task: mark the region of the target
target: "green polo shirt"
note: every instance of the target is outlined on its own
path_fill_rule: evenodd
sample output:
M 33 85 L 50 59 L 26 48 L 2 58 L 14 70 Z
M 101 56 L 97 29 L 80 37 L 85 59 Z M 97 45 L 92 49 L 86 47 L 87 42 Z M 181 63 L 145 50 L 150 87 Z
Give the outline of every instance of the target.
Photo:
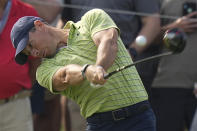
M 92 36 L 97 32 L 110 28 L 116 28 L 119 30 L 113 21 L 103 10 L 97 9 L 93 9 L 85 14 L 79 22 L 75 23 L 69 21 L 65 26 L 65 28 L 70 28 L 67 46 L 68 47 L 60 49 L 56 55 L 52 58 L 48 59 L 44 59 L 42 63 L 39 67 L 37 71 L 37 79 L 40 84 L 44 87 L 48 88 L 53 93 L 52 81 L 52 77 L 57 70 L 62 67 L 69 64 L 77 64 L 82 66 L 85 64 L 95 64 L 97 52 L 97 48 L 92 39 Z M 131 105 L 148 99 L 148 97 L 141 80 L 137 72 L 135 67 L 133 66 L 114 75 L 110 77 L 107 81 L 102 87 L 96 88 L 90 86 L 90 82 L 86 80 L 79 86 L 70 86 L 65 90 L 60 93 L 74 100 L 80 107 L 81 111 L 81 115 L 86 118 L 90 116 L 94 113 L 103 112 L 112 110 Z M 118 51 L 113 65 L 109 68 L 107 72 L 110 72 L 120 67 L 133 63 L 129 55 L 120 38 L 118 38 Z

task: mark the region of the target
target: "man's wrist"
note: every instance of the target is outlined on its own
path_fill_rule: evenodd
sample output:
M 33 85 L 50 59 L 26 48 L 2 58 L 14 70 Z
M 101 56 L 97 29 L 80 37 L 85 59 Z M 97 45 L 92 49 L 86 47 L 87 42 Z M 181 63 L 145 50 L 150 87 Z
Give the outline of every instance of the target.
M 135 48 L 130 47 L 129 49 L 129 53 L 133 56 L 134 59 L 138 54 Z
M 86 78 L 85 73 L 89 65 L 90 67 L 90 64 L 89 64 L 85 64 L 82 68 L 81 73 L 83 78 L 85 79 Z

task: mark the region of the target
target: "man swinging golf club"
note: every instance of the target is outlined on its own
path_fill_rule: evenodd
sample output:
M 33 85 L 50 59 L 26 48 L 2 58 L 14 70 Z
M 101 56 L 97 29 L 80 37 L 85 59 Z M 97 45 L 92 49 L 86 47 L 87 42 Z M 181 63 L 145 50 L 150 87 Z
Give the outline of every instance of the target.
M 63 29 L 57 29 L 46 24 L 41 18 L 29 16 L 23 17 L 18 20 L 13 27 L 11 33 L 11 39 L 13 44 L 16 49 L 15 59 L 18 64 L 24 64 L 28 58 L 29 55 L 36 57 L 44 58 L 41 64 L 37 70 L 37 79 L 41 86 L 48 88 L 52 93 L 60 93 L 74 100 L 81 107 L 81 115 L 87 119 L 87 131 L 137 131 L 155 131 L 155 119 L 154 114 L 147 100 L 148 97 L 140 78 L 134 66 L 115 74 L 108 79 L 104 79 L 104 75 L 108 72 L 112 71 L 119 67 L 133 63 L 119 36 L 119 30 L 112 20 L 103 10 L 97 9 L 93 9 L 86 13 L 79 22 L 75 23 L 68 21 Z M 91 87 L 90 83 L 103 85 L 98 88 Z

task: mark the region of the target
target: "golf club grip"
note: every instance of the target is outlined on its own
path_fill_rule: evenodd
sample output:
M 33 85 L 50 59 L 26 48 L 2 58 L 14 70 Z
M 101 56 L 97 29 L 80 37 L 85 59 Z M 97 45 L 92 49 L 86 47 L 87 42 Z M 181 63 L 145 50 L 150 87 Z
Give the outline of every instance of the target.
M 129 65 L 121 67 L 109 73 L 104 75 L 104 79 L 107 79 L 114 74 L 118 72 L 128 68 L 137 64 L 151 60 L 165 56 L 171 55 L 174 53 L 170 51 L 171 52 L 167 52 L 160 54 L 145 58 L 137 61 Z

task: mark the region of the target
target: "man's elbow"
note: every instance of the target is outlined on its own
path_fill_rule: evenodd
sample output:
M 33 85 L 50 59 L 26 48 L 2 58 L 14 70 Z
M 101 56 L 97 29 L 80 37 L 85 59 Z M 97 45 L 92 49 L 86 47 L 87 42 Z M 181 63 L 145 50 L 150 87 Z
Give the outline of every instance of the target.
M 153 24 L 156 25 L 153 27 L 155 27 L 157 32 L 159 33 L 161 30 L 161 22 L 159 16 L 154 19 L 156 20 L 153 20 Z
M 161 29 L 161 23 L 160 19 L 159 14 L 154 14 L 154 16 L 151 16 L 149 19 L 148 23 L 150 23 L 153 27 L 154 28 L 158 31 L 162 30 Z
M 160 15 L 156 13 L 157 14 L 154 14 L 150 16 L 142 17 L 142 21 L 143 25 L 150 24 L 154 25 L 155 26 L 160 27 L 160 22 L 161 24 L 160 19 Z
M 150 16 L 150 18 L 145 21 L 147 22 L 144 22 L 144 26 L 148 27 L 148 28 L 152 30 L 150 31 L 156 35 L 160 33 L 161 31 L 161 25 L 160 18 L 157 16 Z

